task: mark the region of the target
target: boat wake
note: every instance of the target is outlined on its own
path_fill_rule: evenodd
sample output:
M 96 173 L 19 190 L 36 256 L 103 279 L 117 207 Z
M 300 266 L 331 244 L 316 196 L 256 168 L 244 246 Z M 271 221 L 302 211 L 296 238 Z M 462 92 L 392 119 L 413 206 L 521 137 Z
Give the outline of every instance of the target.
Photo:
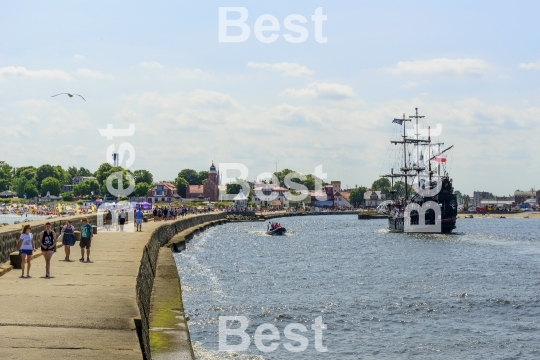
M 230 351 L 218 351 L 205 349 L 202 344 L 196 341 L 192 341 L 192 345 L 195 355 L 195 360 L 219 360 L 224 359 L 247 360 L 264 360 L 263 356 L 244 354 L 242 354 Z

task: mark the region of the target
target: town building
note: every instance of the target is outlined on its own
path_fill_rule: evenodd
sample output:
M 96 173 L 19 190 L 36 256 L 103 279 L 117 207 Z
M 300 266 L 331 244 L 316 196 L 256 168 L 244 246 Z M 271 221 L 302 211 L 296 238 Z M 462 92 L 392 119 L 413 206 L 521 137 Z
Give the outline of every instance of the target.
M 514 198 L 517 205 L 524 204 L 527 200 L 532 199 L 536 199 L 537 197 L 537 192 L 536 192 L 532 189 L 527 191 L 516 190 L 514 193 Z
M 213 162 L 209 171 L 208 177 L 203 183 L 203 185 L 188 185 L 186 189 L 186 198 L 191 199 L 203 199 L 215 202 L 219 200 L 219 175 L 217 170 Z
M 473 205 L 476 207 L 481 206 L 482 200 L 490 200 L 490 193 L 488 192 L 478 191 L 474 191 L 473 196 Z
M 160 182 L 155 185 L 148 191 L 147 196 L 147 200 L 149 203 L 164 202 L 168 202 L 177 201 L 181 199 L 177 192 L 177 188 L 172 184 L 168 182 Z
M 341 181 L 331 181 L 331 183 L 330 183 L 333 189 L 334 193 L 337 192 L 341 192 Z
M 80 176 L 76 176 L 72 178 L 72 184 L 73 186 L 78 184 L 84 181 L 91 180 L 97 180 L 97 178 L 95 177 Z
M 279 207 L 289 207 L 289 201 L 286 194 L 289 190 L 277 184 L 265 184 L 261 182 L 255 182 L 251 184 L 253 189 L 252 202 L 258 206 L 262 206 L 264 207 L 268 206 Z
M 352 206 L 349 201 L 349 197 L 350 193 L 342 192 L 335 192 L 334 195 L 334 207 L 340 209 L 349 208 L 353 207 Z
M 374 209 L 375 208 L 383 202 L 386 201 L 386 193 L 384 190 L 380 191 L 373 191 L 369 190 L 364 193 L 365 208 L 366 207 L 367 208 Z

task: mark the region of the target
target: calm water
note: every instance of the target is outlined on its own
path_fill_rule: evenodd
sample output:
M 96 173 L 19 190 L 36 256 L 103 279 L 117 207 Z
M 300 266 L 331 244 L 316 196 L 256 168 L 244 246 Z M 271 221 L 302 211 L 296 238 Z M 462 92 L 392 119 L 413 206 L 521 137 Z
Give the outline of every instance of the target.
M 48 218 L 46 217 L 48 216 L 44 216 L 28 215 L 27 218 L 24 214 L 23 216 L 17 215 L 4 215 L 0 214 L 0 224 L 5 223 L 12 224 L 16 221 L 20 221 L 22 223 L 25 219 L 32 220 L 40 220 Z
M 184 306 L 190 319 L 188 323 L 192 339 L 200 359 L 233 358 L 306 359 L 540 359 L 540 219 L 459 219 L 457 235 L 416 235 L 388 233 L 385 229 L 386 220 L 357 220 L 354 215 L 284 218 L 279 220 L 289 231 L 289 236 L 273 237 L 264 235 L 264 223 L 233 223 L 212 228 L 190 241 L 187 251 L 175 255 L 183 287 Z M 246 332 L 252 336 L 259 324 L 272 323 L 281 331 L 280 347 L 272 353 L 261 353 L 252 341 L 248 350 L 241 355 L 218 352 L 218 316 L 248 316 L 250 323 Z M 309 329 L 303 334 L 309 341 L 308 349 L 300 353 L 289 353 L 282 345 L 291 341 L 283 337 L 283 328 L 290 323 L 302 323 Z M 328 353 L 318 353 L 314 347 L 314 332 L 310 327 L 320 315 L 327 327 L 322 334 Z

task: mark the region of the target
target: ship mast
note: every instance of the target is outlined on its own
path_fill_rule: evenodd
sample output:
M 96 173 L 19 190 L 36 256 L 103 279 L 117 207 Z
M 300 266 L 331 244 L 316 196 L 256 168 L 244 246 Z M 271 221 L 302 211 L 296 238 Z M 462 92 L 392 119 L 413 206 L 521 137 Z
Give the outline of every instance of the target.
M 425 168 L 417 166 L 407 167 L 407 144 L 416 144 L 417 146 L 420 144 L 429 144 L 430 140 L 419 139 L 418 119 L 425 116 L 418 116 L 418 108 L 416 108 L 416 115 L 411 116 L 407 119 L 404 113 L 402 119 L 395 118 L 392 123 L 397 123 L 403 127 L 402 141 L 391 141 L 392 144 L 403 144 L 403 156 L 404 163 L 400 174 L 396 174 L 392 171 L 391 175 L 384 175 L 383 177 L 393 178 L 396 177 L 403 177 L 405 184 L 405 199 L 408 199 L 409 195 L 408 184 L 408 177 L 413 177 L 418 176 L 419 172 L 425 170 Z M 406 131 L 406 121 L 412 121 L 412 119 L 416 119 L 417 130 L 416 135 L 416 139 L 408 137 Z M 411 171 L 415 171 L 418 173 L 415 175 L 407 173 Z M 419 153 L 417 148 L 417 158 Z
M 420 134 L 420 129 L 418 126 L 418 119 L 421 119 L 425 117 L 426 116 L 422 116 L 418 115 L 418 108 L 414 108 L 415 111 L 416 109 L 416 115 L 413 115 L 409 116 L 409 118 L 414 119 L 416 119 L 416 144 L 417 142 L 416 151 L 416 161 L 419 161 L 420 157 L 420 155 L 418 152 L 418 137 Z M 417 167 L 420 167 L 419 164 L 416 164 Z

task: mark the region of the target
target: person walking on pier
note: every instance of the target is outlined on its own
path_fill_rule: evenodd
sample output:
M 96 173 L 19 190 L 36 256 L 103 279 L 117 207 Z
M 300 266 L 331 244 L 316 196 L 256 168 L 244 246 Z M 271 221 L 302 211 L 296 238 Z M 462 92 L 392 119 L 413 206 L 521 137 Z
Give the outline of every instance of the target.
M 66 225 L 62 228 L 61 232 L 63 233 L 62 243 L 63 243 L 65 250 L 65 261 L 70 261 L 69 256 L 70 258 L 70 247 L 75 245 L 75 237 L 74 233 L 75 229 L 73 225 L 72 224 L 72 220 L 68 220 Z
M 31 232 L 31 225 L 25 225 L 21 234 L 19 242 L 19 249 L 21 257 L 21 265 L 22 273 L 21 278 L 24 278 L 25 264 L 27 269 L 26 271 L 27 275 L 26 277 L 30 278 L 29 272 L 31 267 L 31 260 L 33 253 L 33 245 L 32 241 L 33 239 L 33 235 Z
M 84 250 L 86 247 L 86 251 L 87 257 L 86 255 L 87 262 L 90 262 L 90 257 L 89 259 L 90 253 L 91 242 L 93 235 L 93 229 L 92 225 L 88 224 L 88 220 L 87 218 L 83 218 L 82 220 L 83 224 L 81 227 L 81 241 L 80 239 L 81 256 L 80 261 L 84 261 Z
M 140 208 L 136 211 L 135 215 L 136 223 L 136 231 L 141 231 L 142 233 L 142 224 L 144 215 Z
M 56 250 L 56 232 L 52 231 L 50 222 L 46 222 L 45 229 L 40 235 L 39 240 L 43 257 L 44 257 L 46 264 L 46 273 L 45 277 L 50 279 L 50 263 L 52 256 Z
M 123 232 L 124 230 L 124 225 L 126 222 L 126 217 L 127 215 L 124 211 L 124 209 L 122 209 L 119 215 L 119 223 L 120 231 Z

